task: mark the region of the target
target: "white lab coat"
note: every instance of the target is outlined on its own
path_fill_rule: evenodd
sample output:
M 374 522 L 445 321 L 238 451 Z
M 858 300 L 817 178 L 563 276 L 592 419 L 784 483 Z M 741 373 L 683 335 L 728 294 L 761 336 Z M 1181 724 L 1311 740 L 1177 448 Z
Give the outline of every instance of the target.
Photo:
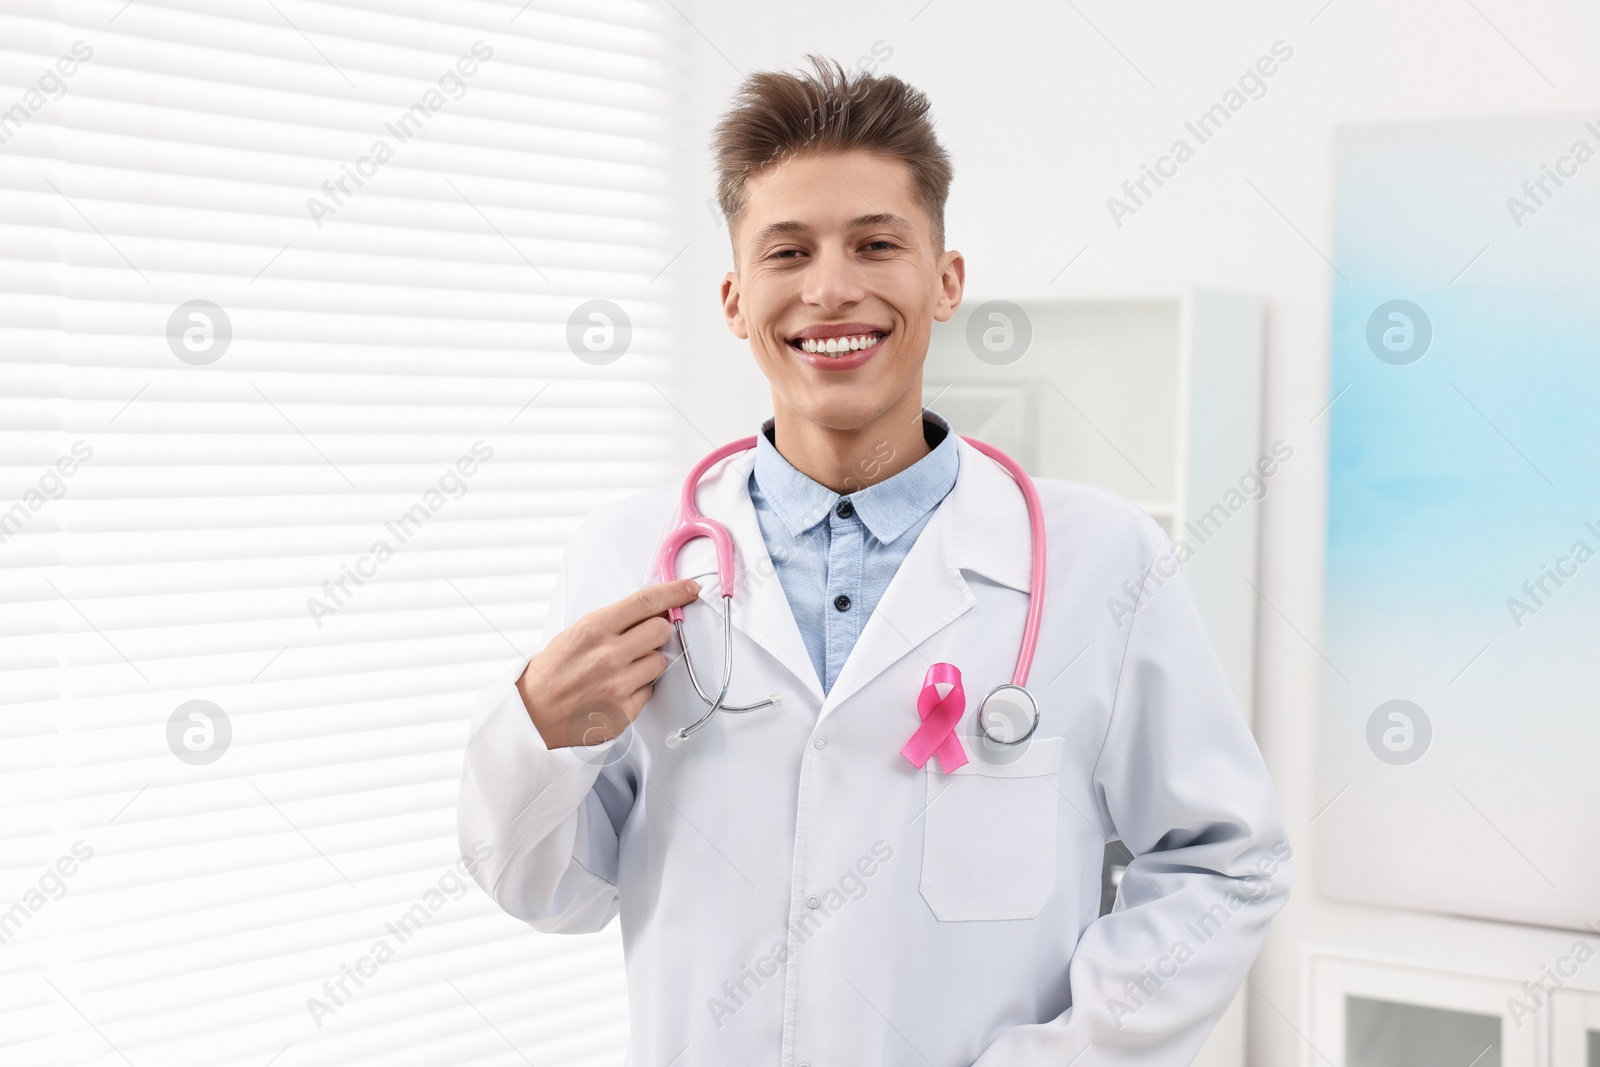
M 676 750 L 663 737 L 705 711 L 676 661 L 628 732 L 595 747 L 547 750 L 508 676 L 484 693 L 470 728 L 458 810 L 461 849 L 493 849 L 474 877 L 503 909 L 543 932 L 596 932 L 620 914 L 630 997 L 630 1067 L 1017 1067 L 1188 1064 L 1240 985 L 1289 889 L 1288 846 L 1267 770 L 1213 652 L 1181 572 L 1169 576 L 1170 541 L 1145 512 L 1113 493 L 1071 481 L 1038 479 L 1048 531 L 1048 585 L 1039 647 L 1029 682 L 1043 721 L 1018 758 L 986 757 L 974 723 L 979 700 L 1013 672 L 1026 609 L 1030 566 L 1029 524 L 1020 491 L 997 464 L 962 441 L 959 478 L 898 569 L 826 699 L 765 548 L 746 486 L 754 451 L 727 460 L 700 484 L 699 508 L 728 527 L 738 547 L 731 704 L 781 693 L 780 707 L 714 718 Z M 597 510 L 568 542 L 543 639 L 649 582 L 654 549 L 676 510 L 677 487 L 647 492 Z M 961 668 L 968 703 L 959 727 L 970 762 L 947 776 L 934 757 L 920 770 L 899 753 L 919 724 L 915 701 L 928 666 L 939 660 Z M 715 690 L 722 674 L 721 595 L 710 543 L 700 538 L 682 552 L 677 573 L 703 585 L 684 622 L 703 683 Z M 1121 881 L 1116 910 L 1098 919 L 1103 844 L 1119 837 L 1137 857 Z M 1130 619 L 1125 583 L 1140 584 L 1150 593 Z

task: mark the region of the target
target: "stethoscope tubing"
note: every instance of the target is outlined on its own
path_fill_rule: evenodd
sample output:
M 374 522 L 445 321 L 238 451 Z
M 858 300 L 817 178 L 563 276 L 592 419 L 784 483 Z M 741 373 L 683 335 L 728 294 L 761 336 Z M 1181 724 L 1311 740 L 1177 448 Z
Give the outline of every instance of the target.
M 730 456 L 756 447 L 754 435 L 728 443 L 702 458 L 686 476 L 680 495 L 677 523 L 661 542 L 656 558 L 656 579 L 659 584 L 674 580 L 676 555 L 687 542 L 702 536 L 711 540 L 715 549 L 723 598 L 724 663 L 720 688 L 715 698 L 709 696 L 696 674 L 682 628 L 683 612 L 681 607 L 668 608 L 668 616 L 678 637 L 688 675 L 696 693 L 709 709 L 692 724 L 668 734 L 668 747 L 675 747 L 705 724 L 718 710 L 738 714 L 780 704 L 778 695 L 747 705 L 723 705 L 731 682 L 732 650 L 731 623 L 734 557 L 731 534 L 720 524 L 699 513 L 695 498 L 699 482 L 710 467 Z M 1004 745 L 1019 744 L 1031 737 L 1039 724 L 1039 708 L 1025 687 L 1037 646 L 1044 602 L 1046 547 L 1042 504 L 1029 474 L 1006 453 L 980 440 L 963 435 L 961 439 L 1001 465 L 1018 485 L 1028 510 L 1031 539 L 1031 564 L 1029 604 L 1012 683 L 999 685 L 991 695 L 1009 687 L 1022 691 L 1034 712 L 1028 731 L 1014 740 L 995 742 Z M 981 704 L 978 715 L 980 728 L 989 736 Z
M 724 650 L 724 666 L 721 687 L 715 699 L 708 696 L 694 670 L 687 643 L 682 631 L 682 621 L 675 622 L 673 626 L 683 652 L 683 659 L 692 685 L 699 697 L 709 706 L 709 710 L 696 722 L 675 732 L 673 736 L 682 741 L 701 727 L 719 710 L 731 714 L 741 714 L 779 704 L 781 700 L 776 694 L 762 701 L 744 705 L 727 705 L 723 703 L 731 682 L 732 638 L 731 616 L 732 604 L 731 594 L 725 594 L 723 616 Z
M 964 441 L 1000 464 L 1010 475 L 1022 493 L 1029 514 L 1031 558 L 1029 603 L 1012 682 L 1014 686 L 1025 689 L 1038 643 L 1045 597 L 1047 548 L 1042 504 L 1032 479 L 1019 464 L 1003 451 L 978 439 L 961 435 Z

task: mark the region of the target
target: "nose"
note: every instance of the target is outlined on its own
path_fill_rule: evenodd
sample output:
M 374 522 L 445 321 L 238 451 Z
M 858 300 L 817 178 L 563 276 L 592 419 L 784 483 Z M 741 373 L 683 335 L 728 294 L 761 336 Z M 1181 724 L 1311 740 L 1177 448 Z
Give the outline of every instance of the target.
M 806 273 L 802 296 L 806 303 L 830 312 L 859 303 L 866 295 L 860 277 L 859 268 L 847 251 L 837 247 L 825 246 L 817 250 Z

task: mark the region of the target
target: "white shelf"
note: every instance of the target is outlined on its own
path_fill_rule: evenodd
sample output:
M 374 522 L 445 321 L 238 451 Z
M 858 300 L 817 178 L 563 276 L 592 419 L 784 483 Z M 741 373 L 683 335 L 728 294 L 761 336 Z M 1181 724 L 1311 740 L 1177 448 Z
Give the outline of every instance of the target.
M 1031 338 L 1019 358 L 1005 351 L 980 354 L 968 340 L 974 316 L 1022 335 L 1021 324 L 988 318 L 990 300 L 970 296 L 949 323 L 935 324 L 924 374 L 924 401 L 949 418 L 957 431 L 984 439 L 1011 453 L 1035 476 L 1075 480 L 1108 488 L 1144 508 L 1175 542 L 1183 539 L 1194 553 L 1184 569 L 1241 708 L 1252 715 L 1258 503 L 1239 488 L 1265 453 L 1259 436 L 1264 308 L 1254 297 L 1198 290 L 1164 298 L 1016 300 Z
M 1031 337 L 1025 351 L 981 351 L 968 338 L 976 314 L 979 332 L 989 324 L 1020 336 L 1019 323 L 989 318 L 988 298 L 969 296 L 952 322 L 935 325 L 924 375 L 924 402 L 948 418 L 956 431 L 983 439 L 1010 453 L 1034 476 L 1081 481 L 1114 491 L 1143 508 L 1175 542 L 1183 539 L 1194 553 L 1183 566 L 1210 637 L 1245 717 L 1253 718 L 1255 598 L 1258 515 L 1256 503 L 1238 490 L 1240 478 L 1254 470 L 1264 451 L 1259 438 L 1264 307 L 1257 298 L 1201 290 L 1161 298 L 1013 300 Z M 1195 1062 L 1196 1067 L 1242 1067 L 1244 1060 L 1244 999 L 1241 993 L 1220 1020 Z

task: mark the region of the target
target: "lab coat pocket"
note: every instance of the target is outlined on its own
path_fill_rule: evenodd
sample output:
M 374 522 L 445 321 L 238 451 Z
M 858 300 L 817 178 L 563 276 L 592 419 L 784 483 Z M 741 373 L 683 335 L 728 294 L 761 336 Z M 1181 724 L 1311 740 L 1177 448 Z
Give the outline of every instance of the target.
M 934 768 L 935 759 L 926 764 L 927 796 L 920 892 L 939 921 L 1028 919 L 1037 916 L 1056 889 L 1058 792 L 1056 781 L 1066 739 L 1058 737 L 1032 739 L 1025 752 L 1008 762 L 986 762 L 973 739 L 963 738 L 970 757 L 965 765 L 948 774 Z

